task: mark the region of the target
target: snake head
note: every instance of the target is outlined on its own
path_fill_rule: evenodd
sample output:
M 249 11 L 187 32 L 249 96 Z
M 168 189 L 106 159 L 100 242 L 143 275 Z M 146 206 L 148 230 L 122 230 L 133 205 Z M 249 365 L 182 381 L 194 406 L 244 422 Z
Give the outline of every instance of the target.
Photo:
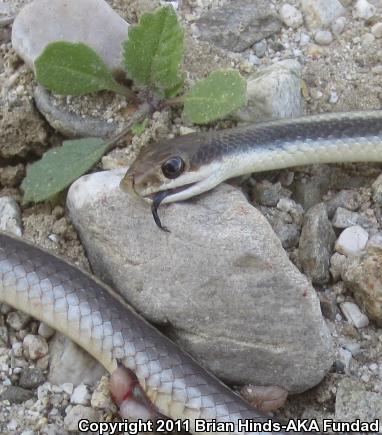
M 153 144 L 143 150 L 130 168 L 121 182 L 121 189 L 128 191 L 132 191 L 146 200 L 153 201 L 159 192 L 166 192 L 161 198 L 161 202 L 166 203 L 184 200 L 204 192 L 214 187 L 222 181 L 220 172 L 221 162 L 218 148 L 213 143 L 211 136 L 204 134 L 193 133 L 188 135 L 178 137 L 161 143 Z

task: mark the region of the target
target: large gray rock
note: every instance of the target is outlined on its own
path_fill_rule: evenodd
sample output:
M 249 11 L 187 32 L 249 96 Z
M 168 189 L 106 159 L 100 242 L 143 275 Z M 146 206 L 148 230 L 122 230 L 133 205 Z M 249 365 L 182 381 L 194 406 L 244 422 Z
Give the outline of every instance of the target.
M 249 77 L 247 81 L 247 106 L 236 113 L 236 117 L 241 121 L 248 122 L 258 122 L 264 120 L 297 117 L 302 116 L 303 112 L 303 101 L 301 97 L 301 66 L 298 61 L 287 59 L 261 69 Z
M 281 27 L 281 23 L 275 11 L 270 8 L 269 1 L 265 0 L 228 0 L 223 6 L 212 9 L 203 14 L 196 23 L 200 33 L 200 38 L 209 42 L 213 43 L 217 46 L 223 48 L 236 52 L 241 52 L 253 45 L 255 43 L 279 31 Z
M 93 48 L 103 59 L 110 69 L 116 72 L 122 71 L 122 42 L 127 39 L 128 25 L 104 0 L 35 0 L 24 7 L 18 15 L 13 25 L 12 34 L 12 44 L 17 53 L 21 56 L 28 66 L 34 68 L 34 62 L 48 44 L 53 41 L 62 40 L 73 42 L 82 42 Z
M 71 217 L 86 247 L 93 269 L 99 277 L 113 286 L 141 313 L 150 321 L 156 324 L 191 353 L 205 366 L 222 378 L 236 384 L 249 383 L 281 386 L 292 392 L 303 391 L 319 383 L 333 362 L 331 338 L 321 314 L 318 298 L 308 281 L 292 264 L 265 218 L 249 204 L 241 192 L 229 185 L 222 185 L 213 191 L 193 200 L 164 207 L 160 210 L 164 224 L 168 225 L 172 233 L 161 232 L 153 222 L 149 206 L 140 199 L 121 191 L 119 183 L 124 171 L 118 170 L 83 176 L 70 187 L 67 203 Z

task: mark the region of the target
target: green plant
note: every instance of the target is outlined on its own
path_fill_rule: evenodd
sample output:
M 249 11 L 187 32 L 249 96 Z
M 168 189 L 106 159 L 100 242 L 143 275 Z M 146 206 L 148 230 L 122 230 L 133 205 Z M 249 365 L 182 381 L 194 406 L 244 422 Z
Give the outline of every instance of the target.
M 234 70 L 215 71 L 204 80 L 200 81 L 188 92 L 182 95 L 184 79 L 182 65 L 184 49 L 183 32 L 172 7 L 168 6 L 142 16 L 138 25 L 130 27 L 128 40 L 123 44 L 124 52 L 124 65 L 127 75 L 138 89 L 137 93 L 116 81 L 103 61 L 94 50 L 84 44 L 60 41 L 49 44 L 35 63 L 37 81 L 53 92 L 64 95 L 78 95 L 105 90 L 113 91 L 126 97 L 131 100 L 139 100 L 142 104 L 141 109 L 128 124 L 124 132 L 107 143 L 100 139 L 90 138 L 64 142 L 62 147 L 52 149 L 45 153 L 42 159 L 30 166 L 22 185 L 25 202 L 38 202 L 50 199 L 70 185 L 73 181 L 92 168 L 104 154 L 114 146 L 120 138 L 130 130 L 135 134 L 141 134 L 146 127 L 147 119 L 154 110 L 176 105 L 184 105 L 184 114 L 192 122 L 198 124 L 206 124 L 228 115 L 246 103 L 246 81 Z

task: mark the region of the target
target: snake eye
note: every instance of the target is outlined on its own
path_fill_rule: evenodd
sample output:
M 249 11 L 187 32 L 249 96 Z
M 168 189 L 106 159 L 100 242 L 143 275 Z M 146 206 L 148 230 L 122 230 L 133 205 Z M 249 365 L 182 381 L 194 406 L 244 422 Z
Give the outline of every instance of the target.
M 169 179 L 174 179 L 178 177 L 184 171 L 185 165 L 184 160 L 180 157 L 177 156 L 169 158 L 165 163 L 163 163 L 161 168 L 164 176 Z

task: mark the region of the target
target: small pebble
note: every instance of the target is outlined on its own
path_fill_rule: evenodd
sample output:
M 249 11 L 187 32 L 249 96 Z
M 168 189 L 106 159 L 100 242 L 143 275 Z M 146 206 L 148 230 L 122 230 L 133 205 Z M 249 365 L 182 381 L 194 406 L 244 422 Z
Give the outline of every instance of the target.
M 22 357 L 23 353 L 23 344 L 20 342 L 16 342 L 12 344 L 12 351 L 14 356 L 17 357 Z
M 382 251 L 382 232 L 376 232 L 369 240 L 367 246 L 367 248 L 372 248 L 375 250 L 377 250 Z
M 5 390 L 0 394 L 0 401 L 4 401 L 6 400 L 10 402 L 12 404 L 19 404 L 24 402 L 32 398 L 33 396 L 33 392 L 29 390 L 27 390 L 18 386 L 10 385 L 11 386 L 7 386 Z
M 284 24 L 289 27 L 296 29 L 302 25 L 303 23 L 303 18 L 302 14 L 297 8 L 292 5 L 288 4 L 284 4 L 280 9 L 280 17 Z
M 99 416 L 96 410 L 93 410 L 92 408 L 80 405 L 75 406 L 71 407 L 66 416 L 64 422 L 65 428 L 69 431 L 78 432 L 78 427 L 79 421 L 85 419 L 94 422 L 99 421 Z
M 301 33 L 300 36 L 300 47 L 305 46 L 309 43 L 311 39 L 309 35 L 305 33 Z
M 382 65 L 377 65 L 373 67 L 371 71 L 374 75 L 381 75 L 382 73 Z
M 366 230 L 361 227 L 357 225 L 345 229 L 340 235 L 335 244 L 335 250 L 338 252 L 347 256 L 352 255 L 357 255 L 365 248 L 368 241 L 369 236 Z
M 351 363 L 352 359 L 352 354 L 350 351 L 343 348 L 340 348 L 338 353 L 339 355 L 339 357 L 338 361 L 343 367 L 343 371 L 346 373 L 348 373 Z
M 254 54 L 250 54 L 248 59 L 249 63 L 251 63 L 253 65 L 260 65 L 261 63 L 261 59 L 260 61 L 259 57 Z
M 44 322 L 41 322 L 38 329 L 38 334 L 46 339 L 48 339 L 52 337 L 55 333 L 55 330 L 49 326 L 49 325 Z
M 354 7 L 353 13 L 354 17 L 359 18 L 366 20 L 368 20 L 374 16 L 376 12 L 376 7 L 368 2 L 367 0 L 357 0 L 357 1 Z
M 339 100 L 339 96 L 338 96 L 337 92 L 333 91 L 331 91 L 329 99 L 329 103 L 332 104 L 337 104 Z
M 70 395 L 72 395 L 74 388 L 73 384 L 71 383 L 65 383 L 60 385 L 61 389 L 67 394 Z
M 355 303 L 351 302 L 345 302 L 341 304 L 340 305 L 341 310 L 348 321 L 357 328 L 360 329 L 365 327 L 369 325 L 369 320 L 367 316 L 361 312 L 359 308 Z
M 70 400 L 72 404 L 82 405 L 86 405 L 90 403 L 90 399 L 91 397 L 88 388 L 85 384 L 81 384 L 76 387 L 71 395 Z
M 7 425 L 8 430 L 13 431 L 15 431 L 16 430 L 18 426 L 18 422 L 16 420 L 12 419 Z
M 370 33 L 367 33 L 362 36 L 361 41 L 362 48 L 366 49 L 370 47 L 373 42 L 375 41 L 375 37 L 374 35 Z
M 346 23 L 346 18 L 344 17 L 340 17 L 335 20 L 334 21 L 331 26 L 332 33 L 337 36 L 341 34 L 344 30 Z
M 343 6 L 339 0 L 301 0 L 298 2 L 301 6 L 301 9 L 304 14 L 305 21 L 307 25 L 310 29 L 314 29 L 326 27 L 332 23 L 336 18 L 345 14 L 345 10 Z
M 32 318 L 29 315 L 19 311 L 15 311 L 10 313 L 9 313 L 7 317 L 7 324 L 14 329 L 14 330 L 19 331 L 25 328 L 26 325 L 30 322 Z
M 40 385 L 45 381 L 45 377 L 42 371 L 37 368 L 25 368 L 21 373 L 21 374 L 19 382 L 19 386 L 27 389 L 31 389 L 35 388 Z
M 343 343 L 342 346 L 350 352 L 351 352 L 352 355 L 355 356 L 359 355 L 361 352 L 361 346 L 359 343 L 355 342 L 350 342 L 346 343 Z
M 263 57 L 265 54 L 267 48 L 267 44 L 265 40 L 264 40 L 255 44 L 254 48 L 255 50 L 255 55 L 259 58 Z
M 368 373 L 364 373 L 361 377 L 361 380 L 366 383 L 369 383 L 370 379 L 370 375 Z
M 19 206 L 14 198 L 4 196 L 0 198 L 0 230 L 3 231 L 8 232 L 17 236 L 22 236 L 22 230 L 21 211 Z
M 329 45 L 333 42 L 333 37 L 331 32 L 326 30 L 320 30 L 315 33 L 314 38 L 316 43 L 322 46 Z
M 109 409 L 111 404 L 110 398 L 109 387 L 109 376 L 103 376 L 100 382 L 95 390 L 92 395 L 91 400 L 91 407 L 98 409 Z
M 43 357 L 48 354 L 48 345 L 46 341 L 43 337 L 35 335 L 29 334 L 24 337 L 23 343 L 24 349 L 32 360 L 36 360 Z
M 377 38 L 381 38 L 382 36 L 382 22 L 378 22 L 371 27 L 371 31 L 373 35 Z
M 375 374 L 378 374 L 379 372 L 379 368 L 378 364 L 374 363 L 373 363 L 369 365 L 369 369 Z
M 332 223 L 335 228 L 343 229 L 357 225 L 361 226 L 364 228 L 370 228 L 374 225 L 368 218 L 356 212 L 350 211 L 342 207 L 338 207 L 333 218 Z

